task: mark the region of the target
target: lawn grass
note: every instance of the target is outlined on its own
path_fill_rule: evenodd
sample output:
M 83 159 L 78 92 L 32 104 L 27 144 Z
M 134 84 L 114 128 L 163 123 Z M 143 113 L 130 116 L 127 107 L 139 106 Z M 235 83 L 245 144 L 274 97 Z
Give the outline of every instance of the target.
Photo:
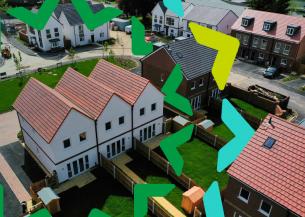
M 268 112 L 263 110 L 263 109 L 258 108 L 246 102 L 236 98 L 231 98 L 230 101 L 231 101 L 241 109 L 251 115 L 259 119 L 264 119 L 268 114 Z
M 222 123 L 223 124 L 215 125 L 212 131 L 212 134 L 216 135 L 222 139 L 226 141 L 229 141 L 234 138 L 234 134 L 230 131 L 226 125 Z
M 112 195 L 108 197 L 105 202 L 101 209 L 104 212 L 111 216 L 120 217 L 128 217 L 133 216 L 133 210 L 134 212 L 133 205 L 134 207 L 134 202 L 132 197 L 125 197 Z
M 283 79 L 283 82 L 286 82 L 298 79 L 300 76 L 298 75 L 293 75 L 291 74 L 289 75 Z
M 184 144 L 178 148 L 180 154 L 182 155 L 184 162 L 183 172 L 192 179 L 200 186 L 206 191 L 210 185 L 214 181 L 218 181 L 219 185 L 222 190 L 226 188 L 228 181 L 228 176 L 225 171 L 219 174 L 216 169 L 217 167 L 217 154 L 218 154 L 217 150 L 206 144 L 198 139 L 194 139 L 189 142 Z
M 12 109 L 12 105 L 29 79 L 33 77 L 50 87 L 54 88 L 68 67 L 71 67 L 75 69 L 79 72 L 86 76 L 90 74 L 93 69 L 98 61 L 98 59 L 91 59 L 93 60 L 88 60 L 76 63 L 63 66 L 57 68 L 51 69 L 45 72 L 40 72 L 42 73 L 37 72 L 26 76 L 11 79 L 0 82 L 0 113 L 6 112 Z M 132 68 L 136 66 L 136 64 L 134 61 L 125 59 L 119 59 L 115 57 L 107 57 L 106 60 L 126 69 Z

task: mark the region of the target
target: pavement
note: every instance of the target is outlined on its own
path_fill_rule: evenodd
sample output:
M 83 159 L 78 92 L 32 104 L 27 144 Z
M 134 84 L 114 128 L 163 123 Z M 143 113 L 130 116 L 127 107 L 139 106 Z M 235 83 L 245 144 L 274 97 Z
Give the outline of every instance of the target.
M 289 105 L 288 107 L 293 109 L 298 113 L 298 117 L 296 121 L 297 122 L 305 118 L 305 96 L 298 91 L 281 82 L 280 79 L 273 79 L 275 80 L 264 78 L 262 74 L 265 68 L 250 64 L 241 62 L 237 60 L 234 65 L 231 72 L 229 80 L 230 83 L 234 84 L 243 88 L 248 88 L 250 85 L 257 84 L 273 91 L 278 92 L 286 96 L 290 96 Z
M 20 128 L 18 120 L 16 111 L 12 111 L 10 112 L 4 113 L 0 115 L 0 147 L 17 141 L 17 134 L 20 130 Z

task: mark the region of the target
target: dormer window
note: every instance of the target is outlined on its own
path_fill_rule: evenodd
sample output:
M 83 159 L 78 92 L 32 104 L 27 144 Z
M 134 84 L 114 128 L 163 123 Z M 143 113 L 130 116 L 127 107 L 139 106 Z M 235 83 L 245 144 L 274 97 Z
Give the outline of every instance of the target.
M 289 25 L 287 26 L 286 35 L 291 36 L 292 36 L 296 35 L 300 28 L 300 26 L 293 25 Z
M 265 21 L 263 26 L 263 30 L 267 32 L 272 30 L 276 25 L 276 22 L 274 21 Z
M 252 25 L 252 24 L 254 21 L 254 17 L 243 17 L 242 20 L 241 26 L 247 27 L 251 25 Z

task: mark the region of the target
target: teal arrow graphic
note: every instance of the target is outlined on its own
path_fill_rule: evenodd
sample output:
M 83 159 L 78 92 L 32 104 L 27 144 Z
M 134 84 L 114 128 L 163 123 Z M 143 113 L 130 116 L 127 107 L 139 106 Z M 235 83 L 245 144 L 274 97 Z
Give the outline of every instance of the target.
M 160 147 L 164 153 L 169 162 L 173 168 L 176 174 L 179 176 L 181 175 L 183 169 L 184 161 L 177 149 L 179 146 L 185 143 L 190 140 L 193 132 L 194 126 L 195 125 L 191 124 L 177 132 L 164 139 L 160 142 Z
M 217 181 L 214 181 L 210 186 L 206 192 L 204 196 L 203 200 L 205 211 L 207 217 L 225 217 L 224 214 L 222 203 L 222 202 L 219 189 L 219 185 Z
M 180 17 L 183 17 L 184 15 L 183 7 L 182 5 L 182 1 L 180 0 L 165 0 L 163 1 L 165 6 L 166 7 Z
M 173 190 L 175 186 L 174 184 L 136 184 L 134 190 L 134 217 L 143 217 L 147 214 L 148 210 L 148 197 L 159 197 L 166 196 L 169 192 Z
M 222 120 L 235 136 L 235 138 L 233 139 L 220 149 L 218 155 L 217 172 L 221 172 L 235 160 L 242 151 L 254 134 L 256 132 L 252 128 L 247 122 L 231 104 L 227 99 L 223 99 L 222 104 L 222 111 L 221 118 Z
M 178 63 L 172 71 L 170 75 L 167 79 L 165 84 L 164 85 L 161 90 L 165 95 L 164 101 L 169 104 L 190 116 L 194 115 L 193 114 L 192 108 L 188 99 L 185 98 L 176 92 L 181 83 L 183 79 L 182 70 L 181 72 L 181 67 Z

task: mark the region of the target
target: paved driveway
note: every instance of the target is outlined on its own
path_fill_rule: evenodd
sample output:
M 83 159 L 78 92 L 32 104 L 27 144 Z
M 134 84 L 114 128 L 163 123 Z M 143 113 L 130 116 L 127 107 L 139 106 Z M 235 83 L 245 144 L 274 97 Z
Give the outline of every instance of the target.
M 20 129 L 16 112 L 14 111 L 10 112 L 4 113 L 0 115 L 0 147 L 17 141 L 17 134 L 20 130 Z
M 246 88 L 251 85 L 257 84 L 264 87 L 287 96 L 290 96 L 289 107 L 299 113 L 298 120 L 305 118 L 305 96 L 295 91 L 294 89 L 282 84 L 277 80 L 272 80 L 264 78 L 262 74 L 264 68 L 255 65 L 244 63 L 239 62 L 241 61 L 236 61 L 233 67 L 229 80 L 232 84 L 235 84 L 241 87 Z

